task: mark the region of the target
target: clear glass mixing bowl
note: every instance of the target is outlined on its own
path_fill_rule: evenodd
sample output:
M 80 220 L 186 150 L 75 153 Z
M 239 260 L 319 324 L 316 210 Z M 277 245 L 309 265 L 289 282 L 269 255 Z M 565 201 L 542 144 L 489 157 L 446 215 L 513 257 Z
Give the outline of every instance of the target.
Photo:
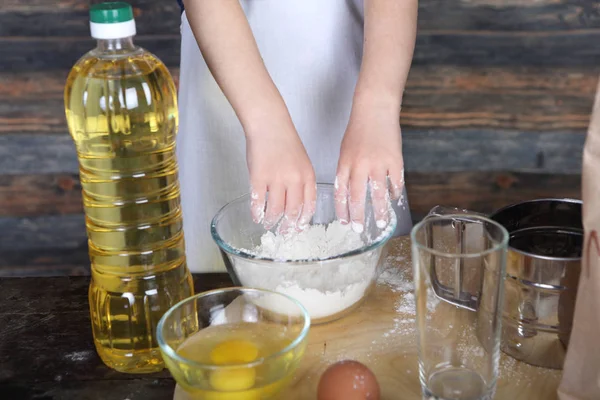
M 286 294 L 298 300 L 307 309 L 313 324 L 328 322 L 341 317 L 360 305 L 373 286 L 379 274 L 384 245 L 394 233 L 396 226 L 396 215 L 391 211 L 389 225 L 382 229 L 377 227 L 373 213 L 370 197 L 367 195 L 365 227 L 362 237 L 366 244 L 362 247 L 349 252 L 322 259 L 284 261 L 257 257 L 245 249 L 252 249 L 260 245 L 262 235 L 267 232 L 262 225 L 253 222 L 250 211 L 250 195 L 246 194 L 224 206 L 213 219 L 211 226 L 212 237 L 220 248 L 228 273 L 236 285 L 270 290 Z M 330 184 L 317 184 L 317 209 L 310 224 L 328 224 L 336 220 L 334 193 L 334 186 Z

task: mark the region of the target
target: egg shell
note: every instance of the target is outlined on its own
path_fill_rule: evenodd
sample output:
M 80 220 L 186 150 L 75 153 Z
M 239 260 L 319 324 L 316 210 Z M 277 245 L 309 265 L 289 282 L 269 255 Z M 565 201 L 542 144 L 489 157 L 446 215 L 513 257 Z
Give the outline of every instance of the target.
M 374 374 L 364 365 L 356 361 L 346 360 L 331 365 L 322 375 L 318 385 L 317 396 L 317 400 L 380 400 L 380 387 Z

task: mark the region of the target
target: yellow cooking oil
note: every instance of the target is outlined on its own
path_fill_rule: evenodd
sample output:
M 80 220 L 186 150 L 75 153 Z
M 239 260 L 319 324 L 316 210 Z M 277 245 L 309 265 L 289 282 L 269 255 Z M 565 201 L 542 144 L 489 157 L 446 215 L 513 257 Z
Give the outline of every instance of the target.
M 134 373 L 156 372 L 164 368 L 156 340 L 156 325 L 164 313 L 177 302 L 193 294 L 193 284 L 186 263 L 175 144 L 178 121 L 176 91 L 172 78 L 164 65 L 157 57 L 132 43 L 135 29 L 131 7 L 126 3 L 101 3 L 91 7 L 92 34 L 98 41 L 97 47 L 81 58 L 71 70 L 65 87 L 65 106 L 68 125 L 78 156 L 91 266 L 91 280 L 89 296 L 93 337 L 98 354 L 106 365 L 121 372 Z M 111 24 L 118 26 L 111 31 Z
M 182 359 L 174 358 L 168 361 L 175 364 L 170 370 L 177 382 L 186 392 L 189 399 L 198 400 L 261 400 L 278 398 L 291 379 L 300 362 L 305 349 L 305 342 L 288 348 L 299 333 L 285 326 L 267 323 L 238 323 L 229 325 L 213 325 L 190 336 L 179 346 L 176 352 Z

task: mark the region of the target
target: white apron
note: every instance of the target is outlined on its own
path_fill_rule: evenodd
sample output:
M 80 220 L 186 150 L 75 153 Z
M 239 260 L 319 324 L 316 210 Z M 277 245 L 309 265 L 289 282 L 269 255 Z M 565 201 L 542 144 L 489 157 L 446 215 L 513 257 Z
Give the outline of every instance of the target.
M 317 182 L 334 183 L 341 142 L 349 117 L 362 54 L 363 28 L 363 0 L 297 0 L 293 1 L 269 0 L 240 0 L 245 12 L 268 71 L 284 99 L 299 134 L 315 169 Z M 218 210 L 228 202 L 248 192 L 249 178 L 247 169 L 244 133 L 235 113 L 212 76 L 200 52 L 184 12 L 181 27 L 182 36 L 179 98 L 180 122 L 177 146 L 188 266 L 192 272 L 221 272 L 225 270 L 219 251 L 210 234 L 210 222 Z M 397 210 L 399 224 L 396 234 L 407 234 L 412 226 L 407 202 Z

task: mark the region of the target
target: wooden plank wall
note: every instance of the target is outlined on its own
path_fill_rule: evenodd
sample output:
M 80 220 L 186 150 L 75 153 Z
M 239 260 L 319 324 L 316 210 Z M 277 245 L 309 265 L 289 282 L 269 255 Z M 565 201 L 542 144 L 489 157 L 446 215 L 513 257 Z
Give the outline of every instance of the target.
M 413 65 L 406 91 L 402 117 L 409 197 L 416 220 L 437 204 L 455 205 L 486 212 L 515 201 L 550 196 L 580 197 L 581 154 L 600 65 L 600 1 L 594 0 L 420 0 L 419 32 Z M 0 276 L 21 275 L 88 274 L 87 251 L 75 152 L 65 126 L 62 95 L 66 74 L 77 58 L 94 45 L 88 35 L 87 0 L 0 0 Z M 156 53 L 176 74 L 179 58 L 179 11 L 175 0 L 133 0 L 138 26 L 137 43 Z

